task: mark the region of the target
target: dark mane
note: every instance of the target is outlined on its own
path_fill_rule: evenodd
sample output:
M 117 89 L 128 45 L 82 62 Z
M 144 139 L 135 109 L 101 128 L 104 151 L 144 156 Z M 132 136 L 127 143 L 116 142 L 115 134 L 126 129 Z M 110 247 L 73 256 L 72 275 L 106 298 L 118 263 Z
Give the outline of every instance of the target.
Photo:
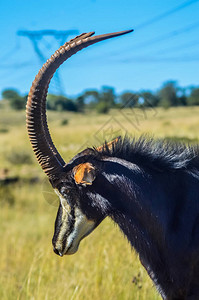
M 140 166 L 158 170 L 160 171 L 173 170 L 184 170 L 191 171 L 195 173 L 199 168 L 199 155 L 198 146 L 188 145 L 183 144 L 185 143 L 176 143 L 159 139 L 160 140 L 156 140 L 152 138 L 148 138 L 147 136 L 142 136 L 137 139 L 135 138 L 131 139 L 127 137 L 121 138 L 120 136 L 117 141 L 118 142 L 113 143 L 112 147 L 108 147 L 108 143 L 105 143 L 100 149 L 94 148 L 94 154 L 100 158 L 105 157 L 116 157 L 140 165 Z

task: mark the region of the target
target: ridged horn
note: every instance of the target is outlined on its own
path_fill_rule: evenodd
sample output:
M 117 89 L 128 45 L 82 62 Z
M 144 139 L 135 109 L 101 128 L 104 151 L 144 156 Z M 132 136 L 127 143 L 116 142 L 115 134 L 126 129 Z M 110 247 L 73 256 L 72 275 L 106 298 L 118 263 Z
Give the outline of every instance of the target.
M 50 135 L 47 123 L 46 110 L 46 98 L 50 80 L 55 72 L 64 61 L 82 49 L 98 42 L 132 32 L 134 30 L 128 30 L 115 33 L 106 34 L 92 37 L 95 32 L 84 33 L 69 41 L 59 48 L 43 66 L 40 70 L 32 84 L 28 97 L 26 109 L 26 122 L 29 138 L 34 152 L 40 165 L 51 181 L 53 181 L 59 178 L 65 164 L 65 163 L 54 145 Z

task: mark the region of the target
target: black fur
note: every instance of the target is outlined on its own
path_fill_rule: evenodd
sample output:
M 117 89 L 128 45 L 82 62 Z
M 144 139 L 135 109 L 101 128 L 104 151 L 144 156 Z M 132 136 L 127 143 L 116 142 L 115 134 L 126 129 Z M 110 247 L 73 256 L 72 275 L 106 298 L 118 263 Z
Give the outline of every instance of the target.
M 119 226 L 139 255 L 141 261 L 163 298 L 168 300 L 181 299 L 199 299 L 199 158 L 198 146 L 186 146 L 182 144 L 174 144 L 163 141 L 156 141 L 144 137 L 131 141 L 127 137 L 121 138 L 110 148 L 106 142 L 101 149 L 90 148 L 75 156 L 65 168 L 66 174 L 71 174 L 72 168 L 80 163 L 89 162 L 96 168 L 96 178 L 91 186 L 84 187 L 76 185 L 81 211 L 98 224 L 107 216 L 111 217 Z M 60 185 L 69 184 L 60 179 Z M 70 180 L 74 182 L 72 175 Z
M 97 148 L 94 148 L 95 154 L 96 156 L 101 157 L 107 156 L 110 157 L 115 157 L 123 159 L 141 166 L 161 171 L 174 170 L 187 170 L 195 172 L 196 169 L 199 170 L 199 150 L 198 146 L 188 146 L 182 143 L 176 143 L 163 140 L 155 140 L 146 136 L 142 136 L 137 139 L 135 138 L 131 140 L 127 137 L 123 138 L 119 137 L 117 142 L 113 143 L 113 147 L 108 147 L 107 143 L 104 144 L 101 150 L 98 151 Z
M 98 176 L 98 181 L 91 187 L 97 195 L 97 201 L 103 209 L 106 205 L 107 214 L 117 223 L 138 253 L 141 261 L 164 299 L 199 299 L 199 165 L 198 146 L 189 146 L 158 140 L 148 139 L 144 137 L 131 141 L 127 137 L 121 138 L 110 148 L 106 143 L 101 150 L 94 149 L 94 157 L 103 163 L 99 166 L 103 172 L 103 176 Z

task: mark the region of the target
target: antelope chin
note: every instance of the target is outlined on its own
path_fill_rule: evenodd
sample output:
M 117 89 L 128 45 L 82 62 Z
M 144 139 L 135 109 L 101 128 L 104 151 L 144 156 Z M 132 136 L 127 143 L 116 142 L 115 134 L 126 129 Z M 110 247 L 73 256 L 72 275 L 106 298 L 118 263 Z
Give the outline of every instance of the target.
M 63 255 L 70 255 L 74 254 L 78 251 L 79 247 L 81 241 L 93 231 L 94 227 L 93 225 L 91 229 L 90 227 L 90 230 L 85 233 L 79 240 L 75 240 L 75 239 L 71 241 L 69 245 L 66 245 L 65 249 L 63 253 Z
M 70 255 L 75 254 L 78 250 L 80 242 L 74 245 L 73 244 L 65 250 L 63 255 Z
M 95 222 L 91 220 L 88 220 L 86 216 L 82 213 L 80 209 L 76 208 L 75 211 L 75 215 L 76 219 L 73 230 L 69 235 L 67 239 L 65 247 L 62 253 L 64 255 L 70 255 L 76 253 L 79 247 L 81 240 L 91 233 L 96 226 Z

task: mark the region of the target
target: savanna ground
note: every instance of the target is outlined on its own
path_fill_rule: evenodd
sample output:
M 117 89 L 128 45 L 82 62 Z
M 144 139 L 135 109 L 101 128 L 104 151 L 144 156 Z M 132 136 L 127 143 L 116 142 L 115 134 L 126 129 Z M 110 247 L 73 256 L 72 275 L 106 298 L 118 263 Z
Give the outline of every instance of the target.
M 6 186 L 0 185 L 0 299 L 11 300 L 17 299 L 74 300 L 115 300 L 146 299 L 151 300 L 160 299 L 145 271 L 140 264 L 137 256 L 119 230 L 110 220 L 106 220 L 88 237 L 82 241 L 78 252 L 74 255 L 61 258 L 53 253 L 51 242 L 58 203 L 56 196 L 52 192 L 42 171 L 35 159 L 28 140 L 25 127 L 25 117 L 24 112 L 16 112 L 0 108 L 0 177 L 19 177 L 19 182 Z M 137 110 L 113 110 L 107 115 L 97 115 L 93 113 L 88 113 L 84 115 L 67 113 L 49 112 L 49 124 L 55 144 L 66 161 L 79 151 L 88 145 L 99 145 L 105 139 L 110 140 L 115 136 L 128 132 L 131 136 L 149 133 L 156 137 L 165 137 L 176 140 L 183 140 L 187 142 L 197 142 L 199 135 L 199 108 L 190 107 L 188 108 L 172 108 L 168 110 L 159 109 Z

